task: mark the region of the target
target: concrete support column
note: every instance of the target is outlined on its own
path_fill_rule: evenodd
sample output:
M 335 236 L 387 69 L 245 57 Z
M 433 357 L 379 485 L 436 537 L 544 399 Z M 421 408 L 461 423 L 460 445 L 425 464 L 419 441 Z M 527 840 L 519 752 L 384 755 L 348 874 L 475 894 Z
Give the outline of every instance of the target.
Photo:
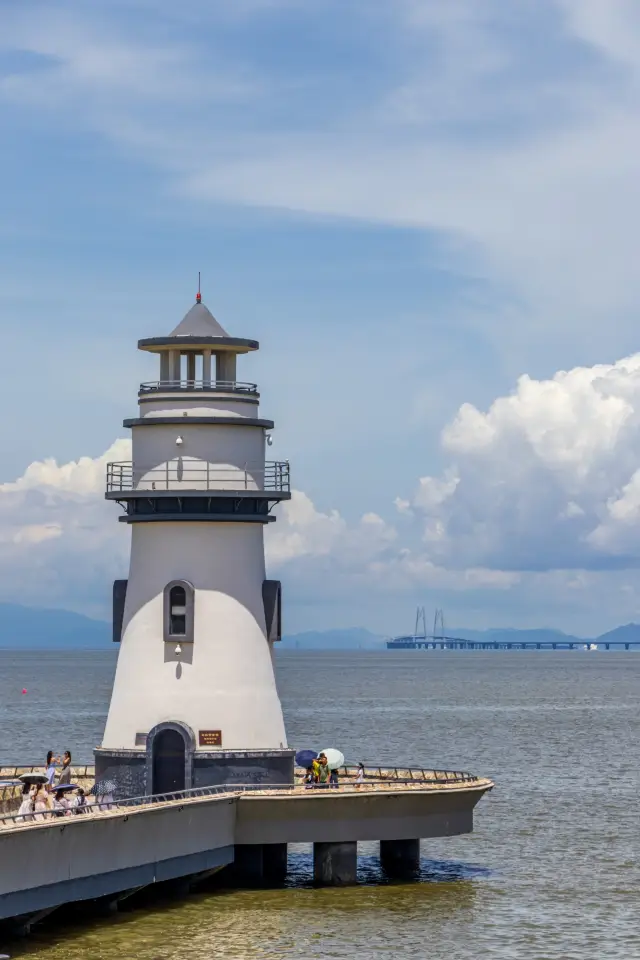
M 286 878 L 288 859 L 288 851 L 286 842 L 276 844 L 256 844 L 250 845 L 244 844 L 235 846 L 234 861 L 231 867 L 231 872 L 235 882 L 242 886 L 250 887 L 275 886 L 282 884 Z
M 236 355 L 228 352 L 221 352 L 216 354 L 216 379 L 228 382 L 235 382 L 236 378 Z
M 193 353 L 187 353 L 187 380 L 192 382 L 196 380 L 196 355 Z
M 257 887 L 264 885 L 264 860 L 262 844 L 236 844 L 234 850 L 234 861 L 232 865 L 232 872 L 234 879 L 240 886 Z
M 211 362 L 211 350 L 205 350 L 203 353 L 203 380 L 205 384 L 210 384 L 211 380 L 212 363 Z
M 314 881 L 317 885 L 326 886 L 341 886 L 355 884 L 357 879 L 357 841 L 335 843 L 321 842 L 314 843 Z
M 168 353 L 168 363 L 169 367 L 168 376 L 169 380 L 180 380 L 180 352 L 171 349 Z
M 414 876 L 419 871 L 420 857 L 420 839 L 406 839 L 405 840 L 385 841 L 380 841 L 380 859 L 382 868 L 389 876 L 399 878 L 408 878 Z
M 285 882 L 288 866 L 288 848 L 286 843 L 278 843 L 276 844 L 267 844 L 263 845 L 263 871 L 264 879 L 267 884 L 277 886 Z
M 170 374 L 170 353 L 164 350 L 160 355 L 160 381 L 167 381 L 171 379 Z

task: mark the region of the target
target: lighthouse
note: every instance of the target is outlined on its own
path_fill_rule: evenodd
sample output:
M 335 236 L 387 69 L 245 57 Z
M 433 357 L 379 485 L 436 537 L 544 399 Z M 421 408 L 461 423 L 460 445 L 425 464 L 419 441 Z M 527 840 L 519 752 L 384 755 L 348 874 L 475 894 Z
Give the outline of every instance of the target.
M 137 348 L 158 356 L 159 380 L 139 385 L 138 417 L 123 422 L 132 432 L 132 461 L 108 464 L 106 497 L 122 506 L 120 521 L 131 527 L 131 553 L 128 579 L 113 583 L 113 640 L 119 643 L 118 661 L 102 744 L 95 750 L 97 779 L 114 779 L 119 797 L 163 793 L 222 783 L 287 783 L 293 780 L 293 751 L 288 748 L 273 666 L 273 649 L 281 635 L 281 585 L 265 576 L 264 527 L 274 520 L 273 506 L 290 497 L 289 463 L 266 460 L 273 422 L 260 417 L 258 385 L 236 379 L 237 359 L 258 349 L 257 341 L 229 336 L 198 296 L 194 304 L 170 335 L 139 340 Z

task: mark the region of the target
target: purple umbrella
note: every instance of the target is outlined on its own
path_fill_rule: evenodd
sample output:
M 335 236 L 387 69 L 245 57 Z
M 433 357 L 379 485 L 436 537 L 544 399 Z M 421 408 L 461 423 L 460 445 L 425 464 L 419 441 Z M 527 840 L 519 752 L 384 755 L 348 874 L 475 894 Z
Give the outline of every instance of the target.
M 296 753 L 295 758 L 296 764 L 301 767 L 308 768 L 317 757 L 317 752 L 309 749 L 303 750 Z

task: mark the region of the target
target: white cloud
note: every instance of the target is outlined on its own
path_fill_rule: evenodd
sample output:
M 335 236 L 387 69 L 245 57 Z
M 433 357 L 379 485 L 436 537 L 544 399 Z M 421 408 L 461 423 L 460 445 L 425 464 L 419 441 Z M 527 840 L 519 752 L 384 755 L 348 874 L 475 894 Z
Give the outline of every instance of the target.
M 548 381 L 538 381 L 523 375 L 512 395 L 496 399 L 485 413 L 466 403 L 442 433 L 443 450 L 454 462 L 443 478 L 423 477 L 411 501 L 402 500 L 402 511 L 411 510 L 423 523 L 424 539 L 433 560 L 446 567 L 482 566 L 501 571 L 632 568 L 640 563 L 640 353 L 613 364 L 561 371 Z
M 443 454 L 449 461 L 441 476 L 421 477 L 412 496 L 396 499 L 396 523 L 369 511 L 352 523 L 334 509 L 321 510 L 300 490 L 278 508 L 277 522 L 266 529 L 268 568 L 285 581 L 288 596 L 307 604 L 334 604 L 371 610 L 386 597 L 435 596 L 451 610 L 471 609 L 474 622 L 540 622 L 540 617 L 571 627 L 566 617 L 585 618 L 601 603 L 614 617 L 622 609 L 631 617 L 640 613 L 640 597 L 633 572 L 640 566 L 640 353 L 613 363 L 562 371 L 544 382 L 523 375 L 511 395 L 496 398 L 485 412 L 465 403 L 442 432 Z M 0 599 L 107 613 L 111 579 L 125 574 L 128 550 L 127 529 L 117 522 L 116 508 L 103 500 L 105 463 L 130 457 L 130 441 L 118 440 L 101 456 L 60 464 L 53 460 L 34 462 L 17 480 L 0 485 Z

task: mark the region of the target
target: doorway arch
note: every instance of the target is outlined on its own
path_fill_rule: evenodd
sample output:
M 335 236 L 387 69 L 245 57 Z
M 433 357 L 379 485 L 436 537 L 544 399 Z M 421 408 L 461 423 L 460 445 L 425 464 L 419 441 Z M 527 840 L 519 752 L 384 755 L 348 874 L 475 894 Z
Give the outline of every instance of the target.
M 193 732 L 186 725 L 175 722 L 160 723 L 150 733 L 147 740 L 147 793 L 154 795 L 182 791 L 192 787 L 192 777 L 194 742 Z

